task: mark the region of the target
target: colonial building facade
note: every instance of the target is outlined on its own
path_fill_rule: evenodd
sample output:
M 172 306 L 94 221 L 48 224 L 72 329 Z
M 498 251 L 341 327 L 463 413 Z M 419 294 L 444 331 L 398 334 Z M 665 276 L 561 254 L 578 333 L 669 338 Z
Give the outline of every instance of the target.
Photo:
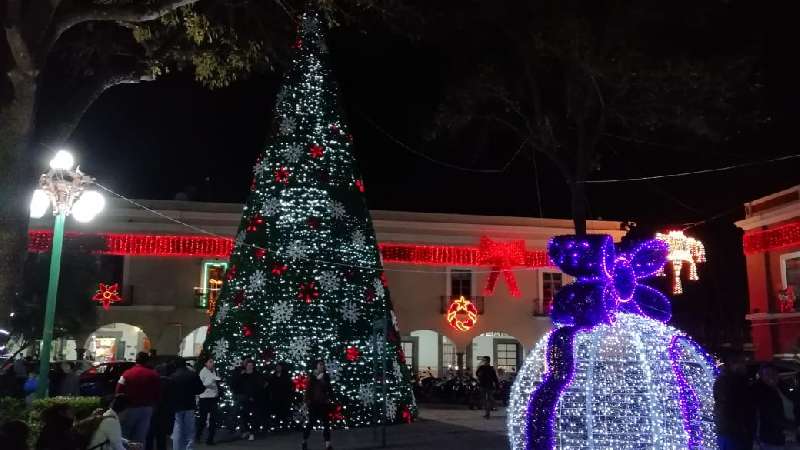
M 572 233 L 572 222 L 567 220 L 382 211 L 371 211 L 409 367 L 439 375 L 451 370 L 474 368 L 479 356 L 492 356 L 497 366 L 516 371 L 523 355 L 551 326 L 548 314 L 555 293 L 568 279 L 549 263 L 545 249 L 551 236 Z M 137 205 L 116 200 L 91 224 L 68 224 L 67 239 L 95 235 L 106 269 L 97 283 L 105 285 L 108 309 L 102 308 L 103 292 L 98 292 L 98 322 L 75 337 L 71 349 L 84 348 L 96 360 L 129 359 L 138 351 L 153 348 L 164 354 L 196 355 L 202 347 L 208 318 L 207 309 L 217 298 L 241 215 L 242 205 L 172 201 L 142 201 Z M 50 244 L 49 224 L 46 220 L 32 220 L 30 251 L 46 251 Z M 618 240 L 623 236 L 619 222 L 589 221 L 589 233 L 608 233 Z M 71 358 L 69 346 L 64 357 Z M 112 294 L 115 286 L 119 299 Z
M 746 218 L 736 223 L 744 232 L 743 247 L 746 258 L 749 295 L 749 313 L 747 317 L 751 324 L 751 332 L 756 359 L 770 361 L 776 354 L 796 353 L 800 340 L 800 308 L 794 297 L 800 292 L 800 185 L 787 189 L 745 204 Z

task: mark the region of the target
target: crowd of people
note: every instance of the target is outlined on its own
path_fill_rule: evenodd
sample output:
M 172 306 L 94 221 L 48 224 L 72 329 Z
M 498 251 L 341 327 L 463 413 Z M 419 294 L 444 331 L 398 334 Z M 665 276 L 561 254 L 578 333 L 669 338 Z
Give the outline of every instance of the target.
M 38 370 L 31 357 L 26 358 L 19 358 L 0 367 L 0 397 L 7 397 L 24 398 L 30 403 L 38 387 Z M 80 377 L 73 362 L 62 362 L 50 375 L 49 385 L 52 396 L 76 396 L 80 394 Z
M 115 394 L 106 400 L 106 406 L 94 412 L 87 418 L 77 421 L 73 410 L 67 403 L 59 403 L 45 409 L 41 415 L 42 428 L 34 450 L 167 450 L 167 439 L 171 434 L 172 450 L 192 450 L 194 443 L 204 436 L 206 445 L 214 445 L 220 417 L 221 379 L 217 373 L 212 358 L 203 359 L 198 373 L 179 356 L 172 361 L 152 367 L 148 353 L 137 354 L 135 365 L 123 373 L 117 382 Z M 287 366 L 279 362 L 269 374 L 259 373 L 253 360 L 245 360 L 233 374 L 229 387 L 240 408 L 238 425 L 244 439 L 254 440 L 259 430 L 271 424 L 288 423 L 292 404 L 293 386 Z M 331 382 L 323 361 L 316 361 L 305 397 L 308 419 L 303 431 L 302 449 L 306 449 L 309 436 L 314 424 L 322 423 L 325 449 L 332 450 L 329 417 L 331 401 Z M 4 450 L 29 450 L 27 441 L 30 431 L 26 422 L 10 421 L 0 427 L 0 439 Z M 66 379 L 62 382 L 68 387 L 75 382 Z
M 791 389 L 782 389 L 776 366 L 767 364 L 760 367 L 755 380 L 749 376 L 745 359 L 740 356 L 733 356 L 727 361 L 714 386 L 714 411 L 720 450 L 751 450 L 755 448 L 763 450 L 772 450 L 785 449 L 788 441 L 796 441 L 800 432 L 800 392 L 797 388 Z

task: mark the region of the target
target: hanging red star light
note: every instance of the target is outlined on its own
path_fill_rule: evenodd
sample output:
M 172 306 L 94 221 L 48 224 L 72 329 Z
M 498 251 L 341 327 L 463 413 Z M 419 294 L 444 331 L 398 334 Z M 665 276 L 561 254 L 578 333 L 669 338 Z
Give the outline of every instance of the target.
M 99 288 L 92 298 L 92 300 L 102 304 L 104 310 L 109 310 L 112 303 L 116 303 L 122 301 L 122 299 L 118 292 L 119 287 L 118 283 L 110 284 L 99 283 Z
M 259 214 L 257 214 L 251 218 L 246 228 L 246 232 L 256 232 L 265 222 L 264 218 Z
M 324 148 L 321 146 L 315 143 L 315 144 L 311 145 L 309 151 L 312 158 L 319 158 L 323 156 L 324 152 Z
M 288 271 L 288 267 L 289 266 L 276 263 L 275 263 L 272 268 L 271 273 L 275 276 L 282 276 L 284 272 Z

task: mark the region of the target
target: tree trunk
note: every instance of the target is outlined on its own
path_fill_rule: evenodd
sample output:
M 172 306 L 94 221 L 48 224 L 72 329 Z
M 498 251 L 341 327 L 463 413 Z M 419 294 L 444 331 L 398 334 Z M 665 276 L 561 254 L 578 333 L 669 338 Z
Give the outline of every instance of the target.
M 34 77 L 16 84 L 15 98 L 0 110 L 0 173 L 3 181 L 0 186 L 0 326 L 9 322 L 9 315 L 21 284 L 21 276 L 27 249 L 27 236 L 29 217 L 29 202 L 36 180 L 33 164 L 37 159 L 32 152 L 31 139 L 34 127 L 36 84 Z
M 585 184 L 581 181 L 575 180 L 570 183 L 571 197 L 571 211 L 576 235 L 581 236 L 587 234 L 587 218 Z

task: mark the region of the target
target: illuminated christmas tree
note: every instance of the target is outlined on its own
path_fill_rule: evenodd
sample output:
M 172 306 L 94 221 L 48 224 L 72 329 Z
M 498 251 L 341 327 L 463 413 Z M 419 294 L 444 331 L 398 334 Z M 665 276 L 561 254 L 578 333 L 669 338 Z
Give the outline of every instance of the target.
M 552 262 L 577 280 L 558 292 L 552 313 L 555 328 L 536 345 L 527 358 L 514 383 L 508 413 L 508 430 L 512 450 L 591 449 L 717 449 L 713 412 L 713 384 L 716 374 L 715 365 L 705 352 L 685 334 L 663 323 L 671 317 L 670 301 L 659 291 L 645 284 L 644 280 L 660 272 L 666 261 L 668 249 L 664 242 L 656 240 L 647 241 L 632 249 L 615 248 L 610 235 L 558 236 L 548 245 Z
M 417 414 L 370 215 L 364 197 L 364 185 L 351 150 L 352 137 L 339 109 L 337 89 L 328 64 L 328 53 L 324 38 L 324 26 L 317 13 L 306 13 L 302 18 L 291 65 L 277 99 L 275 130 L 265 152 L 255 166 L 253 179 L 224 284 L 211 315 L 211 325 L 204 351 L 213 356 L 225 382 L 230 385 L 231 374 L 242 359 L 253 358 L 260 368 L 279 362 L 288 362 L 295 387 L 293 426 L 304 422 L 303 394 L 314 360 L 325 360 L 334 387 L 333 425 L 347 427 L 406 421 Z M 229 388 L 222 406 L 232 412 L 237 411 Z

